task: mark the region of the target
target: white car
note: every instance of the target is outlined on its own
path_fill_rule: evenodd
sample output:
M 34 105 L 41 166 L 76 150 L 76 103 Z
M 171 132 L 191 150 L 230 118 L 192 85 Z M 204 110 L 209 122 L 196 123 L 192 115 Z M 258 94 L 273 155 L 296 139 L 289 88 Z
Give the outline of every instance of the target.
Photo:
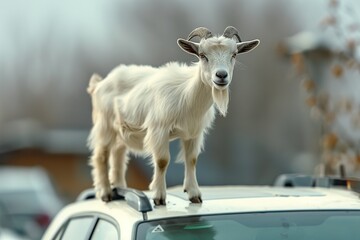
M 40 239 L 52 219 L 64 205 L 56 193 L 52 184 L 50 177 L 44 169 L 37 167 L 4 167 L 0 167 L 0 207 L 2 210 L 2 215 L 6 220 L 2 225 L 30 239 Z
M 358 193 L 346 189 L 332 188 L 326 188 L 339 183 L 330 179 L 325 179 L 318 181 L 311 178 L 304 179 L 293 177 L 278 179 L 277 184 L 294 187 L 273 186 L 236 186 L 202 187 L 203 204 L 191 204 L 181 187 L 169 188 L 165 206 L 156 207 L 152 204 L 150 192 L 142 192 L 130 189 L 115 189 L 115 200 L 106 203 L 94 198 L 94 191 L 88 191 L 80 195 L 78 201 L 67 206 L 56 217 L 43 236 L 42 240 L 67 240 L 71 239 L 92 240 L 163 240 L 167 239 L 176 240 L 276 240 L 280 239 L 293 240 L 351 240 L 358 239 L 360 235 L 360 201 Z M 343 180 L 339 184 L 350 188 L 355 182 Z M 319 184 L 324 187 L 311 187 Z M 305 187 L 296 187 L 299 185 L 308 185 Z

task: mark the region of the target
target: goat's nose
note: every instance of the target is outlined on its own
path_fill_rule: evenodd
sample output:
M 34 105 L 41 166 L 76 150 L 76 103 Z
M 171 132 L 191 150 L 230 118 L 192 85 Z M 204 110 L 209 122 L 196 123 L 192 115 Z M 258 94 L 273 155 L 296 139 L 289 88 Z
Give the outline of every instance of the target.
M 221 79 L 225 79 L 228 75 L 226 71 L 222 70 L 220 70 L 216 72 L 216 76 Z

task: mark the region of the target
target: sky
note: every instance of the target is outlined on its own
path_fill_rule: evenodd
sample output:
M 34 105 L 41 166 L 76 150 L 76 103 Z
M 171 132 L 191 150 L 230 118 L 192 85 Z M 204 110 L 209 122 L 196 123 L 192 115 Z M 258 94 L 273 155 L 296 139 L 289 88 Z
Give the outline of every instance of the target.
M 93 0 L 89 1 L 81 0 L 0 0 L 0 133 L 7 129 L 18 129 L 25 121 L 35 129 L 81 129 L 87 131 L 91 128 L 91 102 L 86 92 L 87 82 L 94 71 L 104 76 L 118 64 L 146 64 L 158 66 L 170 61 L 193 62 L 194 58 L 185 54 L 176 46 L 176 39 L 180 37 L 185 38 L 194 27 L 205 26 L 220 35 L 227 25 L 234 25 L 240 30 L 242 38 L 246 40 L 258 38 L 262 41 L 258 49 L 241 59 L 241 65 L 236 67 L 235 74 L 237 80 L 232 83 L 229 113 L 227 119 L 218 119 L 209 141 L 209 149 L 213 148 L 215 158 L 220 156 L 224 148 L 234 161 L 242 148 L 242 158 L 260 159 L 249 163 L 238 163 L 243 167 L 257 167 L 263 157 L 267 157 L 273 166 L 281 165 L 286 159 L 315 148 L 316 141 L 312 139 L 315 127 L 309 117 L 307 110 L 299 93 L 299 84 L 294 80 L 290 63 L 276 55 L 276 47 L 279 42 L 301 31 L 319 31 L 319 23 L 327 12 L 327 0 L 277 0 L 271 1 L 265 0 L 247 1 L 249 0 L 201 1 L 179 0 L 173 1 Z M 353 0 L 344 0 L 343 20 L 347 22 L 349 5 L 358 19 L 360 2 Z M 218 146 L 215 140 L 222 137 L 227 140 Z M 246 148 L 236 147 L 241 141 Z M 352 95 L 356 93 L 357 88 L 351 88 Z M 262 149 L 263 155 L 259 153 L 258 148 Z M 252 172 L 242 171 L 246 175 Z

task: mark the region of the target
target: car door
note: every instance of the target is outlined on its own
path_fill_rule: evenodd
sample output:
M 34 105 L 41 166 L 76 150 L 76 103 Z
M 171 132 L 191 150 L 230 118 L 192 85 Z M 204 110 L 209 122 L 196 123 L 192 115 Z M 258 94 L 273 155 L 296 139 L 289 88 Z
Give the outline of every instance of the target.
M 58 231 L 53 240 L 72 240 L 76 239 L 81 240 L 104 240 L 102 239 L 111 240 L 120 240 L 120 230 L 116 222 L 109 217 L 104 215 L 84 215 L 82 216 L 76 216 L 71 218 L 65 223 L 62 226 Z

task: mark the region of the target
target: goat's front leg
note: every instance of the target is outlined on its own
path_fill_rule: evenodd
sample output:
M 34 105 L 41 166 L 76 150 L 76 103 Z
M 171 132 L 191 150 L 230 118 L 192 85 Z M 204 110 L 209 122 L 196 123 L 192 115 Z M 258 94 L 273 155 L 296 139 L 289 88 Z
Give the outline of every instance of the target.
M 181 141 L 182 145 L 183 157 L 185 157 L 185 169 L 184 188 L 184 192 L 188 193 L 189 200 L 193 203 L 202 203 L 201 193 L 198 184 L 196 174 L 196 168 L 197 158 L 201 150 L 203 139 L 202 134 L 199 138 L 186 140 Z
M 144 142 L 147 149 L 152 152 L 152 157 L 154 168 L 154 173 L 152 181 L 149 188 L 155 192 L 153 199 L 155 205 L 166 205 L 166 171 L 169 164 L 170 157 L 169 148 L 169 131 L 162 129 L 148 129 Z

